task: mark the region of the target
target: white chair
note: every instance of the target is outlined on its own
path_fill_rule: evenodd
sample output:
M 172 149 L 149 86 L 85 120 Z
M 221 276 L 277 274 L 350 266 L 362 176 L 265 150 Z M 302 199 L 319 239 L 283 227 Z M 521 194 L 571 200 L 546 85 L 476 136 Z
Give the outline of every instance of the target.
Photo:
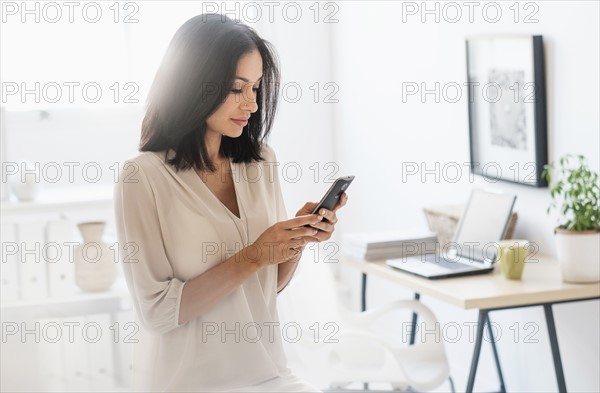
M 352 312 L 340 303 L 331 265 L 321 262 L 317 263 L 304 257 L 291 283 L 280 296 L 280 305 L 282 320 L 300 327 L 302 331 L 300 339 L 291 345 L 303 364 L 321 379 L 329 382 L 332 391 L 353 391 L 346 388 L 355 382 L 387 382 L 395 390 L 414 390 L 425 391 L 435 389 L 448 380 L 453 392 L 455 388 L 449 375 L 449 366 L 442 340 L 416 340 L 414 345 L 399 345 L 373 331 L 379 319 L 389 313 L 407 309 L 418 315 L 418 327 L 427 331 L 426 337 L 441 337 L 439 324 L 429 308 L 416 300 L 400 300 L 362 312 Z M 401 335 L 401 326 L 389 326 L 390 335 Z

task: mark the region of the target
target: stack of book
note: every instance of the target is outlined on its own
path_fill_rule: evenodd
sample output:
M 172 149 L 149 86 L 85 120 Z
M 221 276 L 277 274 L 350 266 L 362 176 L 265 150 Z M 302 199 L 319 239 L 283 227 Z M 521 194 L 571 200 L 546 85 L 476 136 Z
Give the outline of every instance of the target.
M 347 255 L 355 258 L 368 261 L 379 260 L 425 254 L 434 253 L 438 252 L 438 241 L 435 233 L 427 231 L 418 231 L 411 230 L 407 231 L 367 232 L 348 234 L 342 237 L 342 252 Z

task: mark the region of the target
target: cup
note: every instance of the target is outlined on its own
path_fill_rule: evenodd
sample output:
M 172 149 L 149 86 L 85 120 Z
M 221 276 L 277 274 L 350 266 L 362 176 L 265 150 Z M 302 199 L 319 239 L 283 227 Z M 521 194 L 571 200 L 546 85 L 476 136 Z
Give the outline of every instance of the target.
M 521 279 L 525 263 L 529 254 L 530 242 L 526 240 L 516 239 L 508 239 L 499 242 L 497 261 L 499 262 L 503 274 L 505 278 L 515 280 Z

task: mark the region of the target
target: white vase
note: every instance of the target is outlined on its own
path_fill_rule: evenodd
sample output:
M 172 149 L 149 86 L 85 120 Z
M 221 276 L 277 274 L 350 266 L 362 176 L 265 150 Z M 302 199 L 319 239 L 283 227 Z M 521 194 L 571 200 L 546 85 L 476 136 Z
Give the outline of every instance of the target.
M 83 290 L 92 292 L 108 290 L 114 282 L 117 275 L 114 253 L 107 244 L 102 241 L 103 232 L 106 224 L 105 222 L 86 222 L 77 224 L 83 238 L 83 243 L 75 248 L 75 281 L 77 286 Z
M 558 228 L 556 229 L 557 249 L 557 255 L 561 268 L 563 281 L 573 283 L 587 283 L 600 281 L 600 231 L 570 231 Z
M 34 163 L 27 161 L 18 162 L 18 172 L 11 178 L 9 187 L 20 202 L 24 202 L 33 201 L 39 193 L 41 180 L 41 173 L 35 173 L 36 167 Z

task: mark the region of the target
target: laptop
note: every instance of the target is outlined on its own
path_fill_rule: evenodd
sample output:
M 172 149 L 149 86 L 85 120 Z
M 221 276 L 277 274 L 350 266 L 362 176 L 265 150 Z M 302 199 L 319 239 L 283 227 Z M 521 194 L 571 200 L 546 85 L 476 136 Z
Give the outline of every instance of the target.
M 459 221 L 453 241 L 446 245 L 440 245 L 440 253 L 432 253 L 414 256 L 408 256 L 386 260 L 386 264 L 396 269 L 431 279 L 437 279 L 450 277 L 483 274 L 493 271 L 498 242 L 502 239 L 511 217 L 516 196 L 487 190 L 475 189 L 471 194 L 463 215 Z

